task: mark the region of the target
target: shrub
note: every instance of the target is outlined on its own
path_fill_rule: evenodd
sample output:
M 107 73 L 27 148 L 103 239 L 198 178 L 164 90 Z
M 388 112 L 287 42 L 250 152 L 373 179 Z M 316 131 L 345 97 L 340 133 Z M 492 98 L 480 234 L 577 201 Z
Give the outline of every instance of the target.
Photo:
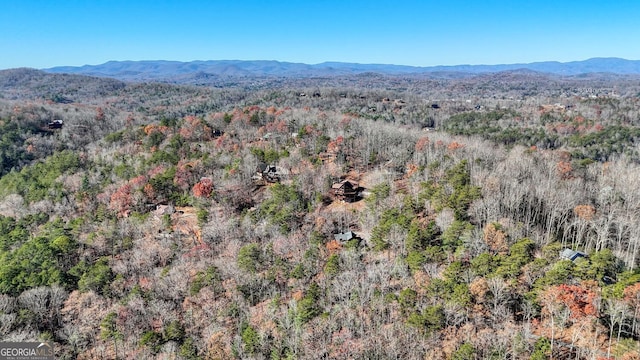
M 91 290 L 102 295 L 106 293 L 109 285 L 113 278 L 113 273 L 108 264 L 108 257 L 102 257 L 96 261 L 93 265 L 89 265 L 83 261 L 79 263 L 70 270 L 70 274 L 71 274 L 79 278 L 78 283 L 78 289 L 81 291 L 87 291 Z
M 299 192 L 293 184 L 291 186 L 278 183 L 269 188 L 271 196 L 261 204 L 257 215 L 266 217 L 273 224 L 279 227 L 280 231 L 284 234 L 288 233 L 296 226 L 298 222 L 306 212 L 309 204 L 300 191 Z
M 467 221 L 455 220 L 443 233 L 441 237 L 442 241 L 442 245 L 446 250 L 451 251 L 455 251 L 458 246 L 462 245 L 464 237 L 469 235 L 473 229 L 473 225 Z
M 182 345 L 180 346 L 179 355 L 183 358 L 190 360 L 193 360 L 200 359 L 198 356 L 198 351 L 196 346 L 195 346 L 192 338 L 187 338 L 187 339 L 183 341 Z
M 425 263 L 426 262 L 426 258 L 423 252 L 419 251 L 411 251 L 407 256 L 406 262 L 409 267 L 412 271 L 416 271 L 420 270 Z
M 334 276 L 339 272 L 340 268 L 340 259 L 339 255 L 336 254 L 332 254 L 328 259 L 324 269 L 325 274 L 329 276 Z
M 244 270 L 248 272 L 255 273 L 261 266 L 261 251 L 259 246 L 257 243 L 253 243 L 244 246 L 239 250 L 237 258 L 237 262 L 239 267 Z
M 401 290 L 398 297 L 398 301 L 402 310 L 406 312 L 413 310 L 415 308 L 417 301 L 417 292 L 410 288 L 406 288 Z
M 365 198 L 365 201 L 368 205 L 373 206 L 377 205 L 380 201 L 388 197 L 390 194 L 391 186 L 387 183 L 382 183 L 377 185 L 376 185 L 371 189 L 369 191 L 370 195 Z
M 407 252 L 414 251 L 421 251 L 425 249 L 428 245 L 432 245 L 435 241 L 438 234 L 438 229 L 435 221 L 431 221 L 426 227 L 422 226 L 420 222 L 414 219 L 409 226 L 407 237 L 405 244 L 406 250 Z
M 471 268 L 475 275 L 484 277 L 492 273 L 495 269 L 495 262 L 494 258 L 491 254 L 484 252 L 486 253 L 482 253 L 471 260 Z
M 302 299 L 298 301 L 297 308 L 296 320 L 301 323 L 305 323 L 309 321 L 317 316 L 321 313 L 321 309 L 318 303 L 320 296 L 320 287 L 315 283 L 311 283 L 307 291 Z
M 243 322 L 241 326 L 241 336 L 245 351 L 250 354 L 254 354 L 259 350 L 260 346 L 260 340 L 259 335 L 256 330 L 247 323 Z
M 209 215 L 209 213 L 207 209 L 202 208 L 197 210 L 197 217 L 198 223 L 201 227 L 202 226 L 207 222 Z
M 163 341 L 172 341 L 181 342 L 185 335 L 185 331 L 183 326 L 178 320 L 174 320 L 167 325 L 164 330 L 163 335 Z
M 162 334 L 154 331 L 148 331 L 142 334 L 140 341 L 140 345 L 146 346 L 150 349 L 153 354 L 157 354 L 160 350 L 164 342 L 163 341 Z
M 372 230 L 371 237 L 371 241 L 374 245 L 374 250 L 379 251 L 386 249 L 389 245 L 386 240 L 386 238 L 394 224 L 398 226 L 402 229 L 408 230 L 414 215 L 396 208 L 388 209 L 383 212 L 377 225 Z
M 431 332 L 439 330 L 443 328 L 445 323 L 445 318 L 444 311 L 442 305 L 436 305 L 434 306 L 429 306 L 425 308 L 423 312 L 423 316 L 425 320 L 427 332 Z
M 294 267 L 290 273 L 290 277 L 296 279 L 301 279 L 305 277 L 305 269 L 302 263 L 299 263 Z
M 541 337 L 534 343 L 534 350 L 531 355 L 530 360 L 543 360 L 548 359 L 551 354 L 551 343 L 549 339 L 545 337 Z
M 452 354 L 451 359 L 454 360 L 472 360 L 476 359 L 476 351 L 474 347 L 470 343 L 466 342 L 464 344 L 460 345 L 460 347 Z
M 218 270 L 215 266 L 211 266 L 204 272 L 198 272 L 194 278 L 191 285 L 190 290 L 190 295 L 193 296 L 198 294 L 202 288 L 209 286 L 214 287 L 214 291 L 220 290 L 221 284 L 221 277 Z
M 108 339 L 119 340 L 123 339 L 123 334 L 118 330 L 116 325 L 117 313 L 111 311 L 100 323 L 100 337 L 103 339 Z

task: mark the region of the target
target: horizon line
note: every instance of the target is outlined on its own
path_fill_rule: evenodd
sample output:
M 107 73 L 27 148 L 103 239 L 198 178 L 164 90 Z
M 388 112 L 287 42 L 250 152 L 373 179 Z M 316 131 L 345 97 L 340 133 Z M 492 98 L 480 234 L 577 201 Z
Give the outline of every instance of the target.
M 311 63 L 270 59 L 253 59 L 249 60 L 243 59 L 212 59 L 204 60 L 200 59 L 188 60 L 149 59 L 137 60 L 108 60 L 104 62 L 96 64 L 70 65 L 58 65 L 44 68 L 22 67 L 1 69 L 3 70 L 23 68 L 29 68 L 43 70 L 66 67 L 78 68 L 88 66 L 98 66 L 110 63 L 133 63 L 156 62 L 178 63 L 215 62 L 274 62 L 278 63 L 317 66 L 325 64 L 347 64 L 377 66 L 393 66 L 415 68 L 459 67 L 460 66 L 495 66 L 526 65 L 548 63 L 568 64 L 593 60 L 612 60 L 635 61 L 640 61 L 636 59 L 629 59 L 613 56 L 608 57 L 603 56 L 599 57 L 593 57 L 581 60 L 560 61 L 556 60 L 548 60 L 525 62 L 516 62 L 510 63 L 506 62 L 489 64 L 489 63 L 474 64 L 468 63 L 430 65 L 410 65 L 395 63 L 374 63 L 328 60 L 316 63 Z

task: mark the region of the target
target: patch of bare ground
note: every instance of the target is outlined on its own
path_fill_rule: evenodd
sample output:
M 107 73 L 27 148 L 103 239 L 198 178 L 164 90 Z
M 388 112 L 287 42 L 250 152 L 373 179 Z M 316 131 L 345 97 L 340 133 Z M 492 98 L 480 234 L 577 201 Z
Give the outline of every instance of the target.
M 358 181 L 360 186 L 366 189 L 370 189 L 381 183 L 385 182 L 394 176 L 391 172 L 385 169 L 374 169 L 376 170 L 369 171 L 364 173 L 358 174 Z
M 193 207 L 176 207 L 176 211 L 171 215 L 172 225 L 172 230 L 183 235 L 181 238 L 185 246 L 194 246 L 202 244 L 202 237 L 200 228 L 198 224 L 197 215 L 197 210 Z
M 334 200 L 333 202 L 326 206 L 324 210 L 330 212 L 341 212 L 358 211 L 362 211 L 366 207 L 366 203 L 362 200 L 353 202 L 348 202 L 340 200 Z
M 202 230 L 198 222 L 197 208 L 191 207 L 176 207 L 164 205 L 160 205 L 149 219 L 149 226 L 153 229 L 157 229 L 148 234 L 155 234 L 155 240 L 161 243 L 162 239 L 174 238 L 185 252 L 183 256 L 193 258 L 198 258 L 208 252 L 212 248 L 203 239 Z M 219 217 L 222 212 L 221 208 L 211 212 Z M 170 224 L 165 223 L 164 216 L 169 216 Z M 172 234 L 168 234 L 168 225 Z

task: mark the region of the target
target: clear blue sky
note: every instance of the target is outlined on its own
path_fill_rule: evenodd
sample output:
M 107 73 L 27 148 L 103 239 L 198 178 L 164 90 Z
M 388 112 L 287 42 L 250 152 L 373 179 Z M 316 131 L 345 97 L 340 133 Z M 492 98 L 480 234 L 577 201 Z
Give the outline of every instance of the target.
M 0 69 L 19 67 L 42 68 L 67 65 L 99 64 L 111 60 L 176 60 L 180 61 L 234 59 L 245 60 L 274 60 L 314 64 L 326 61 L 412 65 L 416 66 L 517 63 L 553 60 L 564 62 L 597 57 L 617 57 L 640 60 L 640 0 L 529 1 L 485 0 L 394 1 L 364 0 L 277 0 L 179 1 L 157 0 L 0 0 Z

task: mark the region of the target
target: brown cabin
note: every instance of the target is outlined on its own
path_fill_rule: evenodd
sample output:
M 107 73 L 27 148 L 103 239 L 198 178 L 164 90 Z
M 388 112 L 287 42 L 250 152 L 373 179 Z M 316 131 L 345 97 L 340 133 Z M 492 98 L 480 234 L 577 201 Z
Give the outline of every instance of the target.
M 334 184 L 333 184 L 331 189 L 332 193 L 337 199 L 350 202 L 356 200 L 358 195 L 359 184 L 357 182 L 350 180 L 346 179 L 342 181 Z

